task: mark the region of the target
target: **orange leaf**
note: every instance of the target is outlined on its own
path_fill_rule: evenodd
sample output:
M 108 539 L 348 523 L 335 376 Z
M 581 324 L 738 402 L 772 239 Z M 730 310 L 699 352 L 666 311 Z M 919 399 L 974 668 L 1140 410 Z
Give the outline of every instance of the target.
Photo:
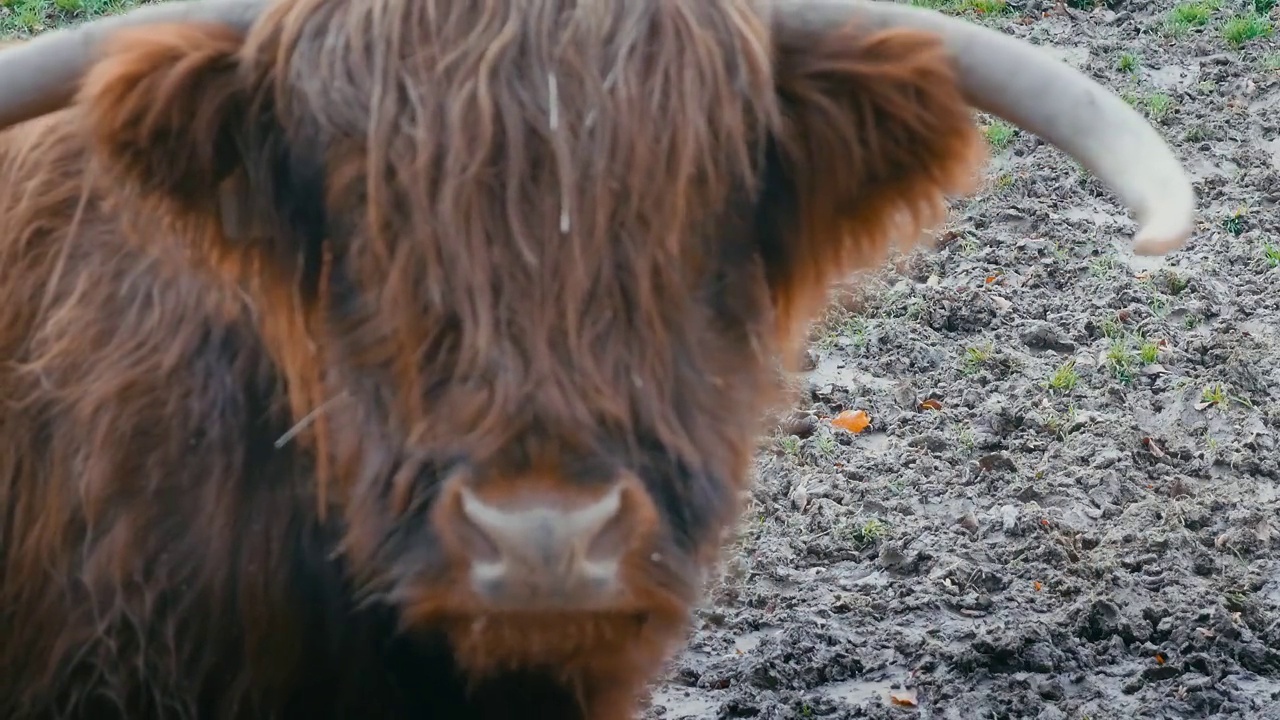
M 852 411 L 847 410 L 836 416 L 832 423 L 835 426 L 856 434 L 861 432 L 867 428 L 870 424 L 870 418 L 864 410 Z
M 889 697 L 892 703 L 895 705 L 914 707 L 918 704 L 913 692 L 909 692 L 905 693 L 890 693 Z
M 1155 659 L 1158 665 L 1164 665 L 1165 659 L 1161 653 L 1156 653 Z
M 942 405 L 937 399 L 928 399 L 921 403 L 921 409 L 940 411 L 942 410 Z
M 1042 585 L 1040 581 L 1035 581 L 1034 580 L 1033 585 L 1035 591 L 1038 592 L 1042 589 Z

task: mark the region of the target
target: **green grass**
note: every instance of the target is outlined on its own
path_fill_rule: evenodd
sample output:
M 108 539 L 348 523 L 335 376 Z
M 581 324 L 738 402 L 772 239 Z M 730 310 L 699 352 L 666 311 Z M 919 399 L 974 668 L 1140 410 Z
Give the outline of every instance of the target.
M 1011 11 L 1006 0 L 909 0 L 911 5 L 938 10 L 945 13 L 957 15 L 994 16 L 1007 14 Z
M 1017 133 L 1017 129 L 1008 123 L 1003 121 L 998 120 L 984 128 L 983 132 L 988 142 L 996 153 L 1006 149 L 1011 144 Z
M 1234 47 L 1239 47 L 1253 40 L 1271 36 L 1273 32 L 1273 27 L 1270 21 L 1264 16 L 1256 15 L 1238 16 L 1230 18 L 1223 26 L 1222 33 L 1227 42 Z
M 1121 54 L 1117 62 L 1117 67 L 1121 72 L 1132 73 L 1136 71 L 1139 65 L 1139 61 L 1136 55 L 1132 53 L 1126 52 Z
M 1067 362 L 1055 370 L 1050 376 L 1047 382 L 1047 386 L 1052 390 L 1060 392 L 1068 392 L 1075 387 L 1079 380 L 1079 376 L 1075 369 L 1075 362 L 1072 360 Z
M 1233 212 L 1234 213 L 1223 221 L 1223 228 L 1228 232 L 1234 236 L 1239 236 L 1245 231 L 1245 221 L 1248 213 L 1247 208 L 1242 207 Z
M 1127 384 L 1133 380 L 1133 356 L 1126 341 L 1122 339 L 1118 339 L 1111 342 L 1106 353 L 1106 361 L 1116 379 Z
M 980 346 L 973 346 L 966 348 L 965 354 L 963 360 L 963 371 L 967 374 L 972 374 L 978 371 L 982 365 L 992 359 L 994 352 L 994 347 L 988 343 Z
M 1280 246 L 1270 242 L 1265 242 L 1262 249 L 1264 258 L 1270 268 L 1280 267 Z
M 1153 364 L 1157 361 L 1159 353 L 1159 347 L 1154 343 L 1146 342 L 1139 348 L 1139 358 L 1144 365 L 1149 365 Z
M 1145 108 L 1149 117 L 1154 120 L 1160 120 L 1167 116 L 1173 104 L 1172 98 L 1165 94 L 1157 93 L 1146 97 L 1144 102 Z
M 1220 7 L 1220 0 L 1197 0 L 1192 2 L 1180 3 L 1171 10 L 1166 18 L 1165 25 L 1169 33 L 1175 36 L 1182 36 L 1192 29 L 1208 25 L 1213 13 Z
M 142 4 L 144 0 L 0 0 L 0 38 L 27 37 L 50 29 L 96 16 L 111 14 Z
M 1203 388 L 1201 398 L 1202 402 L 1212 405 L 1221 405 L 1225 403 L 1227 399 L 1227 394 L 1225 388 L 1220 384 L 1214 384 Z

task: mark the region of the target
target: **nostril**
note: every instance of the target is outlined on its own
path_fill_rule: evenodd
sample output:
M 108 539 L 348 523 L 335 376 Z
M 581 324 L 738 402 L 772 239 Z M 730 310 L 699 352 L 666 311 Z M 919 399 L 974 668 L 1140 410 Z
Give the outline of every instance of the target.
M 473 498 L 468 498 L 469 492 L 464 489 L 460 492 L 454 493 L 450 499 L 450 506 L 448 516 L 448 530 L 472 559 L 481 562 L 496 562 L 501 560 L 503 554 L 499 545 L 480 525 L 475 522 L 467 509 L 468 502 L 474 502 Z
M 588 539 L 585 552 L 586 558 L 592 560 L 614 559 L 626 553 L 638 529 L 638 508 L 640 499 L 636 497 L 636 489 L 626 485 L 615 487 L 618 500 L 616 511 L 604 521 L 594 536 Z

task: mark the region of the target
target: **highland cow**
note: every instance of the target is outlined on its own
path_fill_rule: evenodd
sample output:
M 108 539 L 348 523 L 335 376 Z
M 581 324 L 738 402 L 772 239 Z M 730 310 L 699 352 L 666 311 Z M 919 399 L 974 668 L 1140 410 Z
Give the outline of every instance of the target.
M 154 6 L 0 50 L 0 283 L 0 717 L 29 718 L 463 718 L 627 719 L 686 631 L 688 612 L 738 515 L 761 422 L 829 285 L 849 271 L 875 266 L 942 218 L 949 197 L 971 190 L 985 156 L 972 107 L 1005 117 L 1070 153 L 1115 189 L 1141 221 L 1137 252 L 1167 252 L 1191 232 L 1192 189 L 1165 144 L 1119 99 L 1028 45 L 933 12 L 851 0 L 200 0 Z

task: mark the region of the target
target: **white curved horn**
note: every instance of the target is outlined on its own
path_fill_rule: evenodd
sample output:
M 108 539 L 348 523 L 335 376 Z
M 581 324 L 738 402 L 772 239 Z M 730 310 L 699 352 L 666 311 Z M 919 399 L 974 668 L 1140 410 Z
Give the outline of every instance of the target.
M 266 0 L 183 0 L 144 6 L 122 14 L 102 18 L 73 27 L 42 34 L 30 40 L 0 48 L 0 129 L 58 110 L 70 103 L 104 38 L 109 34 L 120 29 L 150 24 L 180 22 L 216 22 L 247 31 L 266 5 Z
M 1079 162 L 1115 192 L 1140 225 L 1134 239 L 1135 255 L 1162 255 L 1182 246 L 1194 230 L 1196 198 L 1188 176 L 1168 145 L 1142 117 L 1115 94 L 1035 46 L 999 32 L 935 11 L 882 0 L 775 0 L 775 20 L 786 26 L 814 32 L 855 22 L 867 30 L 910 28 L 937 33 L 955 60 L 962 89 L 972 106 L 997 116 L 1039 136 Z

